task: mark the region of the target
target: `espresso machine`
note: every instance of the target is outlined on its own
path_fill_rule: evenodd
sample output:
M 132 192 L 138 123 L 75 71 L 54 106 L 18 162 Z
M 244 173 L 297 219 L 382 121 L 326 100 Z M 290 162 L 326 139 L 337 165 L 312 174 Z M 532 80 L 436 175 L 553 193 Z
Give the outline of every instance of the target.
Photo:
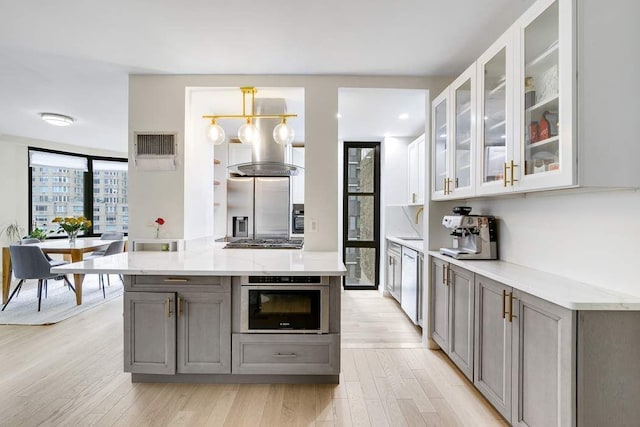
M 448 215 L 443 217 L 442 224 L 447 228 L 452 230 L 453 244 L 453 248 L 440 248 L 440 253 L 458 259 L 481 259 L 488 260 L 497 259 L 497 242 L 495 218 L 493 216 L 477 215 L 469 215 L 471 208 L 467 207 L 454 207 L 454 215 Z

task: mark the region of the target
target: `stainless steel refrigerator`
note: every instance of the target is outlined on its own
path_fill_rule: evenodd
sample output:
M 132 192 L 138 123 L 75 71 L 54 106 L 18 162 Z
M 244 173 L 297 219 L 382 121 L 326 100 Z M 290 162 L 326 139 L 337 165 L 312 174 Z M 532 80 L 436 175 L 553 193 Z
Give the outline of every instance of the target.
M 227 180 L 227 236 L 231 237 L 255 239 L 276 238 L 289 238 L 290 213 L 289 209 L 290 177 L 232 177 Z

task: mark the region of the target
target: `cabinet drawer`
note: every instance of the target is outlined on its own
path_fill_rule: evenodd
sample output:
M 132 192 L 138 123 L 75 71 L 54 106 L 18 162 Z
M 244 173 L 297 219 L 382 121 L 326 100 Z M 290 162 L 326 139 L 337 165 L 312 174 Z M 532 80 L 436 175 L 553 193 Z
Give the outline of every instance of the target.
M 177 275 L 165 276 L 143 275 L 131 276 L 127 283 L 129 290 L 147 290 L 166 291 L 170 285 L 171 289 L 178 288 L 182 290 L 196 290 L 206 292 L 230 292 L 230 277 L 226 276 L 185 276 Z
M 335 375 L 339 374 L 340 346 L 340 335 L 336 334 L 318 335 L 283 335 L 245 334 L 234 334 L 232 340 L 232 373 L 245 374 L 265 374 Z

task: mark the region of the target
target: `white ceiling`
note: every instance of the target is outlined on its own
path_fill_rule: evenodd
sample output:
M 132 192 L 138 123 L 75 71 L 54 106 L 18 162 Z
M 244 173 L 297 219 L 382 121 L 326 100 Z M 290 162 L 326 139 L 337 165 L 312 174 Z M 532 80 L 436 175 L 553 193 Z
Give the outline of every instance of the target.
M 32 0 L 0 0 L 0 133 L 57 141 L 125 152 L 127 145 L 127 77 L 129 73 L 261 74 L 437 75 L 454 75 L 460 72 L 514 21 L 534 1 L 530 0 L 464 0 L 452 1 L 430 0 L 329 0 L 318 2 L 246 0 L 241 2 L 210 0 L 114 0 L 106 2 L 74 0 L 39 2 Z M 56 128 L 43 124 L 36 114 L 41 112 L 55 112 L 73 116 L 78 122 L 69 128 Z

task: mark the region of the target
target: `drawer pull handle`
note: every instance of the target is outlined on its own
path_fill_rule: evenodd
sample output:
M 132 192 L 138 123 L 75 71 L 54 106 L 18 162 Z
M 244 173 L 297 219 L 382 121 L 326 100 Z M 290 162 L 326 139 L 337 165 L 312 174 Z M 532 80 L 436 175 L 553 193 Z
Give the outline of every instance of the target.
M 168 278 L 164 279 L 164 282 L 186 282 L 190 281 L 186 278 Z
M 274 353 L 273 356 L 277 358 L 293 358 L 297 357 L 297 354 L 293 353 Z
M 505 319 L 506 317 L 506 309 L 505 307 L 507 294 L 506 290 L 503 289 L 502 292 L 502 318 Z

